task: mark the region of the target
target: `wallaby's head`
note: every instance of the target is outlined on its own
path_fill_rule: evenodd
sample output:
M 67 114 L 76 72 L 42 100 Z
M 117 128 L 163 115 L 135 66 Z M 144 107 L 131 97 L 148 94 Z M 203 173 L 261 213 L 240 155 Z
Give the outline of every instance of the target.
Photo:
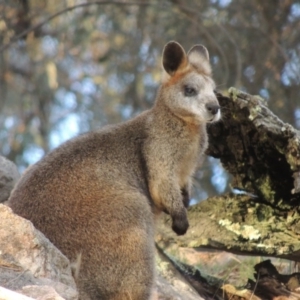
M 166 106 L 178 117 L 188 122 L 197 124 L 216 121 L 220 119 L 220 109 L 218 101 L 214 93 L 215 84 L 211 77 L 211 67 L 209 61 L 209 55 L 207 49 L 201 45 L 196 45 L 191 48 L 187 54 L 184 50 L 181 45 L 176 42 L 172 41 L 165 45 L 163 52 L 163 57 L 162 62 L 164 71 L 162 89 L 162 97 L 157 101 L 163 101 Z

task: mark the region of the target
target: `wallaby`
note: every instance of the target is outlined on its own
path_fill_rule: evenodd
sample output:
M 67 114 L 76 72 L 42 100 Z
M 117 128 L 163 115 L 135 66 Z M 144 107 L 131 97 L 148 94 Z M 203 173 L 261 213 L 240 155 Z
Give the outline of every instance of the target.
M 122 300 L 142 300 L 150 299 L 154 283 L 154 215 L 162 211 L 169 214 L 172 220 L 172 229 L 179 235 L 185 234 L 189 226 L 186 209 L 188 205 L 191 186 L 191 178 L 207 146 L 206 124 L 220 119 L 220 108 L 214 92 L 214 83 L 211 77 L 211 69 L 207 49 L 201 45 L 196 45 L 186 54 L 181 45 L 171 40 L 164 48 L 162 61 L 163 69 L 162 83 L 159 89 L 154 106 L 131 120 L 120 124 L 107 126 L 98 131 L 86 133 L 68 141 L 47 155 L 40 161 L 27 170 L 13 191 L 8 203 L 15 213 L 32 221 L 34 225 L 48 237 L 72 262 L 77 262 L 77 283 L 81 299 Z

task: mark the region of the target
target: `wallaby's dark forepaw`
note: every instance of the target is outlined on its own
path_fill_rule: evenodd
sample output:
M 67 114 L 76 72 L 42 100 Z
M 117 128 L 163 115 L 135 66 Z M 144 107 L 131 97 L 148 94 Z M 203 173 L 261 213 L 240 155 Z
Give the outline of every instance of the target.
M 190 201 L 190 197 L 188 191 L 184 188 L 181 189 L 182 199 L 183 203 L 185 208 L 188 208 L 189 206 Z
M 188 222 L 187 218 L 175 218 L 177 219 L 173 219 L 172 228 L 174 232 L 178 235 L 184 235 L 187 231 L 189 226 L 189 222 Z

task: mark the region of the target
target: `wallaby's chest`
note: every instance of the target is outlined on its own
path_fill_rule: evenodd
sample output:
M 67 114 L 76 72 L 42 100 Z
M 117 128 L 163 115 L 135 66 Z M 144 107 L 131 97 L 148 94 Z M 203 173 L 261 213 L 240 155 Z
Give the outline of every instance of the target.
M 180 148 L 181 152 L 180 158 L 178 160 L 177 170 L 178 174 L 178 178 L 180 182 L 180 186 L 184 186 L 189 179 L 193 174 L 197 166 L 198 160 L 200 155 L 202 155 L 200 147 L 201 143 L 200 142 L 200 136 L 194 136 L 194 138 L 189 140 L 186 144 L 181 146 Z

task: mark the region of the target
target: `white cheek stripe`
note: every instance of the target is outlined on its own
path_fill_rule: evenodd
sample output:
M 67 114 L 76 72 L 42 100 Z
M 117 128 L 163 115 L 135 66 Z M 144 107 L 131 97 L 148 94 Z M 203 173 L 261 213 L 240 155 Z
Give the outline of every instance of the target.
M 221 117 L 221 113 L 220 108 L 217 113 L 214 117 L 213 121 L 217 121 L 220 120 Z

